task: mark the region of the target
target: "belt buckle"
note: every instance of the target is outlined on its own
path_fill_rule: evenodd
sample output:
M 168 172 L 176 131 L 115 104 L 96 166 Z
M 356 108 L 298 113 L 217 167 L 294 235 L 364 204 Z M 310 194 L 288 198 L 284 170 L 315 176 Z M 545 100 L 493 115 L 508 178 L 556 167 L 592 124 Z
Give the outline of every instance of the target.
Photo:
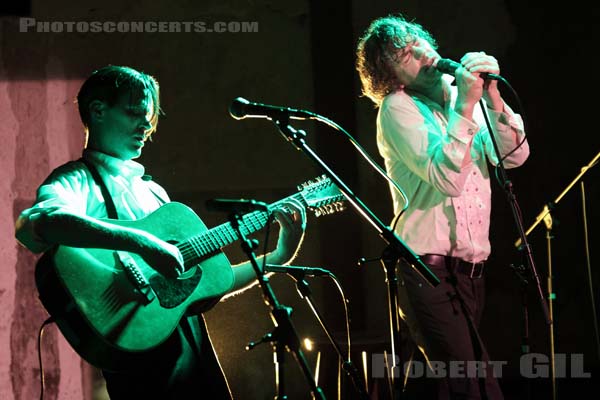
M 484 266 L 484 263 L 479 262 L 481 263 L 471 263 L 471 270 L 469 276 L 472 279 L 478 279 L 482 278 Z

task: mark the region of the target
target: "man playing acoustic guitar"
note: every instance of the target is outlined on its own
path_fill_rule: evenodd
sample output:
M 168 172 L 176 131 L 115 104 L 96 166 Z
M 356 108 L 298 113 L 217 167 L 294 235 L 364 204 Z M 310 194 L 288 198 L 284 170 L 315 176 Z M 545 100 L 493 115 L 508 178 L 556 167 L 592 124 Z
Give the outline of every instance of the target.
M 162 207 L 169 199 L 164 189 L 144 175 L 144 166 L 132 160 L 140 156 L 144 145 L 156 129 L 160 108 L 158 82 L 152 77 L 128 67 L 108 66 L 96 71 L 84 82 L 77 97 L 79 112 L 87 134 L 86 145 L 81 159 L 70 162 L 55 169 L 38 190 L 35 205 L 22 212 L 16 223 L 16 236 L 20 243 L 36 253 L 48 252 L 60 245 L 76 248 L 111 249 L 115 255 L 128 252 L 138 256 L 169 283 L 186 274 L 185 251 L 148 231 L 118 222 L 142 219 Z M 176 399 L 194 398 L 225 399 L 232 397 L 207 333 L 202 317 L 185 313 L 177 323 L 175 330 L 159 345 L 143 353 L 145 364 L 121 371 L 103 371 L 107 384 L 107 389 L 112 399 L 141 399 L 145 398 Z M 301 243 L 306 223 L 305 208 L 298 200 L 290 199 L 275 207 L 274 217 L 281 227 L 276 250 L 268 255 L 269 263 L 284 264 L 294 257 Z M 230 294 L 254 283 L 256 276 L 250 262 L 233 267 Z M 82 267 L 77 277 L 93 288 L 96 283 Z M 149 304 L 158 303 L 153 296 L 145 292 Z M 138 278 L 139 273 L 129 271 L 131 276 Z M 139 291 L 144 290 L 143 279 Z

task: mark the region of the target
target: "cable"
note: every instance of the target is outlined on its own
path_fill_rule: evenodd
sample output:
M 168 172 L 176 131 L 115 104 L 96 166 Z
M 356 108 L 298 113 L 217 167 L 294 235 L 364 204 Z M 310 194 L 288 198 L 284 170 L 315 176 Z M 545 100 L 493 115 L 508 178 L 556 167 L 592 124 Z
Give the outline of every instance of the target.
M 404 206 L 395 219 L 397 220 L 406 210 L 409 206 L 409 202 L 408 198 L 401 187 L 390 177 L 389 177 L 384 169 L 376 163 L 355 139 L 343 128 L 338 124 L 323 116 L 316 114 L 310 118 L 323 123 L 344 134 L 355 147 L 367 162 L 382 176 L 395 188 L 404 200 Z
M 267 257 L 268 243 L 268 242 L 270 231 L 270 225 L 274 218 L 274 214 L 273 213 L 269 211 L 269 213 L 267 219 L 265 236 L 263 250 L 263 258 L 262 269 L 261 269 L 264 274 L 265 271 Z
M 42 354 L 42 348 L 41 350 L 42 343 L 43 331 L 46 326 L 54 321 L 53 317 L 48 317 L 42 324 L 39 331 L 38 336 L 37 348 L 38 352 L 38 358 L 40 374 L 40 400 L 43 400 L 44 396 L 45 388 L 45 381 L 43 365 Z
M 584 243 L 586 258 L 586 262 L 588 277 L 588 283 L 590 291 L 594 329 L 595 336 L 598 355 L 600 358 L 600 340 L 598 326 L 596 307 L 595 304 L 596 304 L 593 287 L 594 287 L 592 276 L 591 261 L 589 241 L 589 236 L 587 218 L 586 196 L 584 183 L 583 179 L 580 183 L 582 199 L 582 212 L 584 236 Z
M 395 216 L 393 221 L 392 222 L 391 230 L 394 231 L 395 231 L 396 226 L 399 220 L 403 213 L 404 213 L 405 209 L 404 209 Z
M 506 79 L 499 75 L 498 76 L 498 80 L 502 82 L 505 86 L 509 88 L 514 98 L 517 103 L 517 113 L 520 115 L 523 122 L 523 139 L 511 150 L 506 154 L 504 156 L 500 157 L 499 151 L 497 151 L 499 159 L 497 164 L 494 167 L 494 174 L 497 182 L 503 187 L 507 183 L 502 181 L 498 175 L 499 165 L 507 158 L 520 148 L 527 140 L 528 123 L 526 122 L 525 113 L 520 98 L 517 93 L 514 89 Z M 484 110 L 483 114 L 489 126 L 487 115 Z M 488 133 L 492 135 L 493 131 Z
M 348 354 L 347 359 L 349 363 L 351 360 L 351 342 L 350 331 L 349 314 L 347 304 L 348 300 L 346 298 L 340 283 L 336 276 L 330 272 L 326 275 L 333 280 L 337 287 L 342 297 L 345 312 L 347 344 Z M 263 250 L 263 260 L 262 271 L 265 271 L 266 265 L 268 240 L 270 231 L 270 223 L 272 222 L 274 215 L 273 213 L 269 213 L 266 229 Z
M 303 277 L 293 275 L 288 273 L 296 282 L 300 295 L 306 299 L 309 306 L 327 335 L 341 360 L 344 360 L 342 363 L 346 371 L 351 377 L 355 386 L 366 400 L 367 394 L 364 390 L 363 383 L 360 382 L 360 376 L 351 361 L 351 345 L 350 322 L 348 307 L 348 302 L 341 285 L 339 281 L 335 275 L 328 270 L 326 276 L 333 280 L 341 295 L 344 307 L 346 325 L 347 355 L 345 361 L 342 351 L 337 344 L 335 340 L 328 330 L 324 322 L 322 317 L 310 298 L 308 284 Z
M 347 300 L 342 287 L 338 279 L 334 274 L 330 272 L 327 276 L 333 280 L 341 295 L 344 306 L 346 326 L 347 346 L 348 352 L 347 361 L 351 363 L 351 343 L 349 315 L 348 308 L 347 303 L 348 305 L 348 300 Z
M 519 115 L 520 115 L 523 122 L 523 126 L 524 136 L 520 143 L 514 148 L 505 155 L 499 160 L 499 163 L 503 162 L 503 161 L 521 147 L 527 139 L 527 131 L 528 125 L 526 122 L 525 113 L 520 98 L 517 93 L 507 80 L 500 76 L 497 78 L 502 82 L 509 88 L 513 95 L 518 106 Z

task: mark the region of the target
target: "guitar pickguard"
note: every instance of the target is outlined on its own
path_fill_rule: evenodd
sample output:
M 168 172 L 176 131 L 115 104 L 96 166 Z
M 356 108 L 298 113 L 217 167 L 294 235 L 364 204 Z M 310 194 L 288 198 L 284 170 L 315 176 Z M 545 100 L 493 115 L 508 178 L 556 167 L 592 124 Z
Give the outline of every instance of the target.
M 150 285 L 156 294 L 162 307 L 167 308 L 173 308 L 184 302 L 194 291 L 200 282 L 202 275 L 202 270 L 199 266 L 195 266 L 177 278 L 170 279 L 158 274 L 153 275 L 149 280 L 150 281 Z

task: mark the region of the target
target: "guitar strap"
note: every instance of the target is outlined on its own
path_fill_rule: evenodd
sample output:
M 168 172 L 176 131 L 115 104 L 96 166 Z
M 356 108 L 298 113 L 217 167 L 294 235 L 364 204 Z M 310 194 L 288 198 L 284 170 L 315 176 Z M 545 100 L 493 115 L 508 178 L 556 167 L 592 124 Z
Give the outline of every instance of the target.
M 82 157 L 80 161 L 84 163 L 90 172 L 96 183 L 100 188 L 104 199 L 108 217 L 112 219 L 118 219 L 118 216 L 114 202 L 110 193 L 104 181 L 101 177 L 96 167 L 89 161 Z

